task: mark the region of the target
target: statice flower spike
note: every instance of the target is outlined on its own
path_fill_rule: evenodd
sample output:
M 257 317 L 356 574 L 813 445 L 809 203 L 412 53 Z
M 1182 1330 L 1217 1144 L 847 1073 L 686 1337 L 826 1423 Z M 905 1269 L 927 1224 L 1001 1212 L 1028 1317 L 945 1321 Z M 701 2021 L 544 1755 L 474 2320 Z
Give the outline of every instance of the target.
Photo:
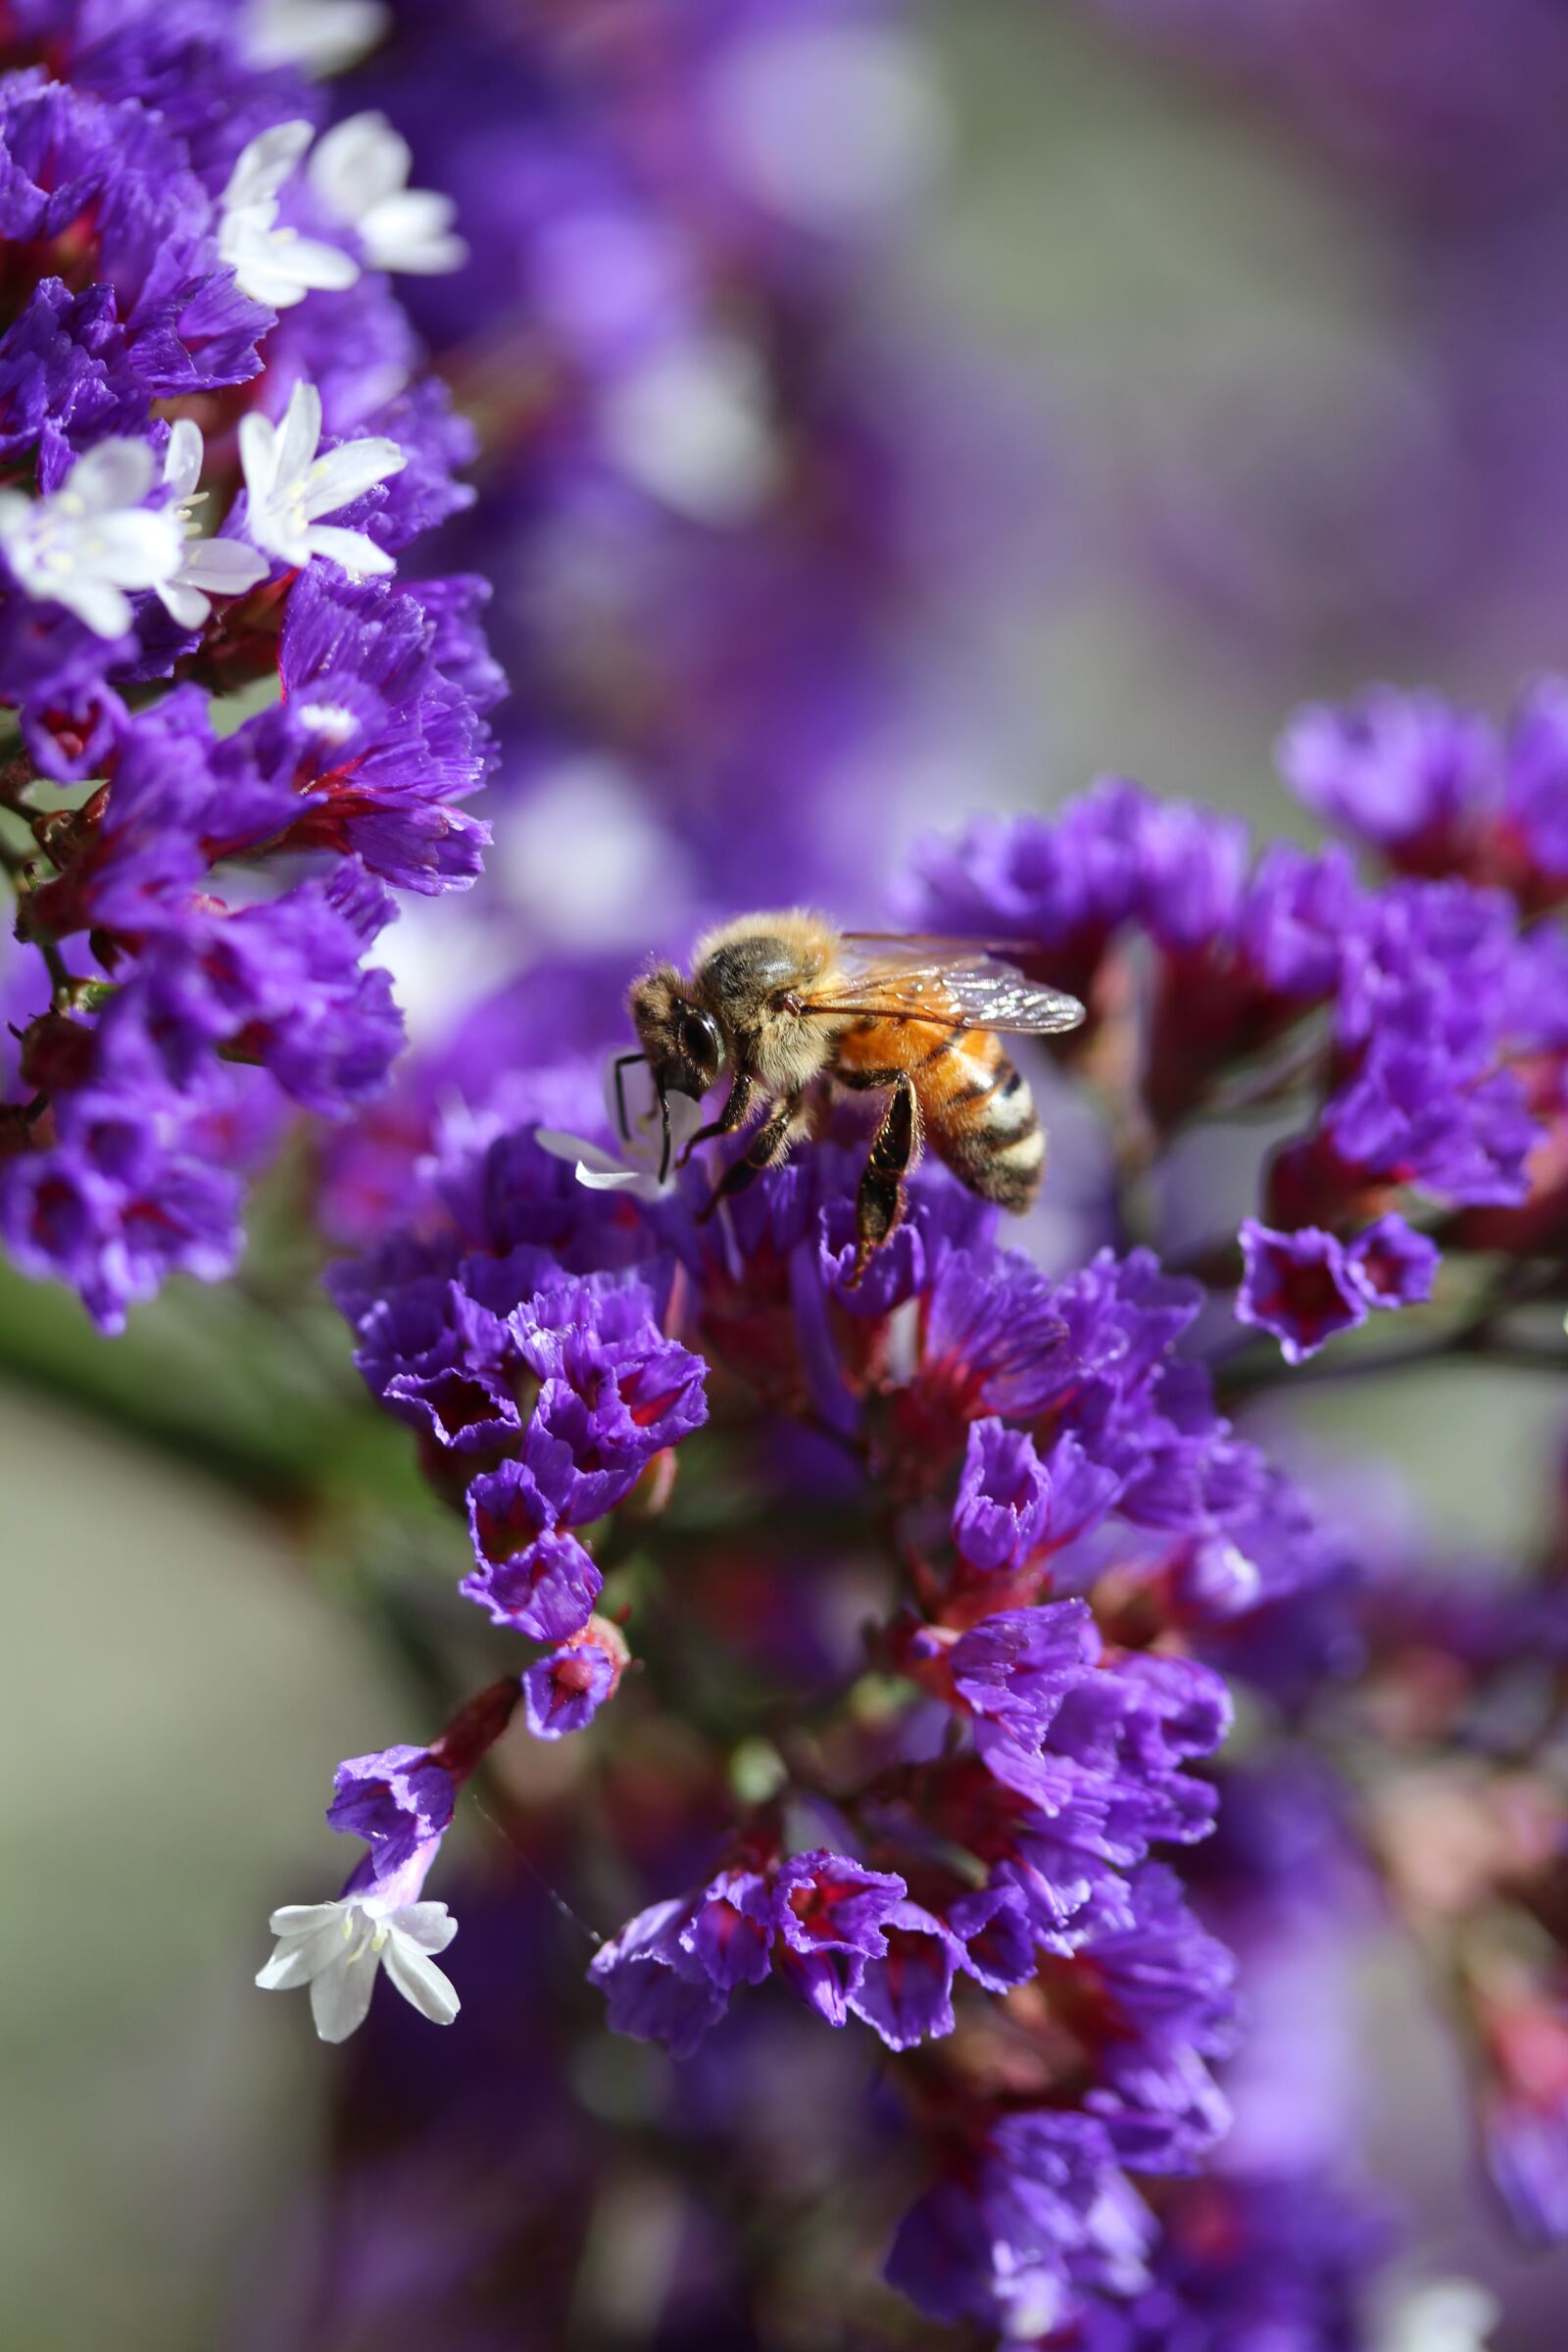
M 278 311 L 295 307 L 314 289 L 344 289 L 354 284 L 360 273 L 358 263 L 340 248 L 304 235 L 288 225 L 278 225 L 278 194 L 304 157 L 314 135 L 311 122 L 301 120 L 271 125 L 249 143 L 239 156 L 221 198 L 219 248 L 243 292 Z
M 323 135 L 311 155 L 308 175 L 311 188 L 327 214 L 358 234 L 367 265 L 373 269 L 420 274 L 441 274 L 464 267 L 468 247 L 451 228 L 457 209 L 449 196 L 407 186 L 412 161 L 409 145 L 380 113 L 371 111 L 344 119 Z
M 126 591 L 168 588 L 179 569 L 183 555 L 181 525 L 173 512 L 142 505 L 155 484 L 152 450 L 142 441 L 117 436 L 104 441 L 76 461 L 55 493 L 35 500 L 17 490 L 0 491 L 0 548 L 17 581 L 31 599 L 64 605 L 100 637 L 114 640 L 128 631 L 133 615 Z
M 240 421 L 239 444 L 248 496 L 247 530 L 255 545 L 283 564 L 302 567 L 317 556 L 334 560 L 355 579 L 393 572 L 395 560 L 364 533 L 320 521 L 403 470 L 409 460 L 396 442 L 384 436 L 365 436 L 318 455 L 322 418 L 321 396 L 314 384 L 296 383 L 280 425 L 253 411 Z

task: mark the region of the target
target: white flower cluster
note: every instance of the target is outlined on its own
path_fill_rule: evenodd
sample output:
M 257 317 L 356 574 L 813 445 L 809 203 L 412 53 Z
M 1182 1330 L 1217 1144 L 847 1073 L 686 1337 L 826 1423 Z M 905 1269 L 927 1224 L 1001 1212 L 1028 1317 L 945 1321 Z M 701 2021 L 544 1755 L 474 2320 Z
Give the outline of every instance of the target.
M 253 411 L 241 420 L 239 442 L 247 495 L 245 538 L 199 537 L 192 517 L 204 457 L 203 435 L 187 418 L 173 425 L 165 455 L 160 505 L 144 504 L 155 487 L 155 460 L 146 442 L 122 437 L 108 438 L 78 459 L 56 492 L 36 500 L 20 491 L 0 491 L 0 547 L 20 587 L 31 598 L 62 604 L 101 637 L 119 638 L 132 623 L 129 591 L 152 590 L 182 628 L 199 627 L 210 612 L 210 597 L 239 595 L 266 576 L 272 561 L 301 567 L 317 557 L 330 558 L 356 578 L 393 571 L 395 562 L 365 534 L 322 521 L 402 469 L 408 461 L 395 440 L 368 435 L 318 455 L 322 407 L 316 387 L 299 382 L 278 426 Z
M 152 450 L 139 440 L 114 436 L 85 453 L 52 494 L 35 499 L 19 490 L 0 491 L 0 551 L 26 596 L 63 605 L 102 638 L 119 638 L 132 625 L 131 592 L 153 591 L 181 628 L 199 628 L 209 616 L 213 596 L 239 596 L 265 578 L 273 562 L 297 567 L 325 556 L 357 578 L 391 572 L 395 563 L 368 536 L 325 520 L 403 468 L 407 461 L 395 441 L 368 435 L 319 454 L 321 403 L 316 388 L 300 382 L 277 424 L 253 410 L 240 421 L 239 446 L 247 498 L 243 536 L 203 536 L 194 518 L 205 453 L 198 425 L 183 418 L 172 427 L 159 483 Z M 452 229 L 453 207 L 449 198 L 408 187 L 411 151 L 380 114 L 364 112 L 337 124 L 317 143 L 306 177 L 322 214 L 356 234 L 365 262 L 375 269 L 432 273 L 462 267 L 467 248 Z M 279 223 L 280 193 L 312 146 L 313 126 L 299 120 L 270 127 L 250 142 L 238 158 L 220 202 L 220 248 L 243 293 L 275 309 L 292 308 L 314 289 L 343 289 L 359 278 L 362 264 L 347 250 Z
M 337 226 L 355 232 L 366 263 L 373 269 L 423 274 L 440 273 L 462 267 L 468 249 L 451 227 L 455 209 L 449 197 L 408 187 L 412 159 L 407 143 L 378 112 L 367 112 L 340 122 L 316 144 L 305 178 L 321 213 Z M 362 266 L 349 251 L 279 222 L 280 194 L 313 145 L 313 126 L 303 119 L 271 126 L 247 145 L 234 167 L 220 203 L 220 249 L 242 292 L 277 310 L 295 306 L 313 289 L 343 289 L 358 280 Z

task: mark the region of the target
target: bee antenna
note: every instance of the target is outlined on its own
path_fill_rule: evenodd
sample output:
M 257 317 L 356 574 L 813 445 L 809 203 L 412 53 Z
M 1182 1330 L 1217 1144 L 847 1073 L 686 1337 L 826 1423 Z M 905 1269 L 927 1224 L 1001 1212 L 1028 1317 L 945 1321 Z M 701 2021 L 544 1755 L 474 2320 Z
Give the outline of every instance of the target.
M 613 1065 L 614 1073 L 614 1086 L 619 1129 L 622 1143 L 630 1144 L 630 1128 L 625 1104 L 623 1071 L 628 1064 L 646 1062 L 646 1054 L 638 1050 L 616 1057 Z

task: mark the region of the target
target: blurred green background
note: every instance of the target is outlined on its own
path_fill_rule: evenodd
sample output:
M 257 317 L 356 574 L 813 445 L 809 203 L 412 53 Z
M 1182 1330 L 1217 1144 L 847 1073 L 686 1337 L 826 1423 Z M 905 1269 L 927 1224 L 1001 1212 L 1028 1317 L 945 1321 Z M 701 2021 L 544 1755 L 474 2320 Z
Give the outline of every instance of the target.
M 29 2352 L 190 2352 L 221 2342 L 281 2205 L 307 2191 L 338 2053 L 311 2042 L 303 2003 L 266 2000 L 251 1987 L 272 1903 L 316 1898 L 339 1870 L 319 1815 L 334 1762 L 407 1730 L 406 1690 L 345 1587 L 406 1467 L 396 1432 L 371 1437 L 353 1407 L 346 1334 L 323 1313 L 313 1357 L 301 1358 L 254 1285 L 226 1298 L 178 1287 L 120 1344 L 95 1340 L 74 1301 L 7 1280 L 0 1288 L 0 1457 L 13 1611 L 5 1663 L 5 1928 L 0 1976 L 7 2095 L 0 2111 L 0 2256 L 12 2342 Z M 1268 747 L 1289 703 L 1384 670 L 1493 694 L 1513 683 L 1487 651 L 1425 643 L 1404 624 L 1358 643 L 1314 626 L 1243 656 L 1222 616 L 1173 596 L 1122 526 L 1136 486 L 1173 452 L 1204 447 L 1203 420 L 1238 418 L 1206 443 L 1216 462 L 1242 464 L 1248 433 L 1320 435 L 1327 474 L 1349 390 L 1393 355 L 1399 255 L 1386 216 L 1270 122 L 1037 0 L 964 0 L 933 16 L 955 121 L 952 179 L 907 259 L 910 288 L 1017 360 L 1060 491 L 1063 547 L 1039 594 L 1011 614 L 997 659 L 1037 744 L 1040 798 L 1050 801 L 1107 767 L 1291 825 L 1269 785 Z M 1520 1384 L 1417 1381 L 1369 1427 L 1363 1397 L 1315 1408 L 1326 1434 L 1387 1446 L 1410 1468 L 1450 1532 L 1481 1541 L 1526 1534 L 1544 1498 L 1537 1484 L 1549 1399 Z M 1367 1986 L 1395 2056 L 1406 2163 L 1412 2116 L 1438 2212 L 1460 2212 L 1464 2162 L 1453 2072 L 1399 1981 Z M 1454 2239 L 1438 2257 L 1495 2271 L 1501 2255 Z M 1521 641 L 1514 670 L 1551 651 Z

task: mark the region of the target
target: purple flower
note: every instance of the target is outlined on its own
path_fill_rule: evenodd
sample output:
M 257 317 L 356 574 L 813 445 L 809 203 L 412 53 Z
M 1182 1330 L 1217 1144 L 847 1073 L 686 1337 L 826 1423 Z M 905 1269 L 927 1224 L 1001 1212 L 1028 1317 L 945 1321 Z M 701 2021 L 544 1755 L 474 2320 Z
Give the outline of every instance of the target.
M 636 1915 L 596 1954 L 587 1974 L 606 1995 L 611 2029 L 635 2038 L 661 2041 L 674 2057 L 687 2058 L 727 2009 L 728 1997 L 699 1958 L 682 1948 L 681 1934 L 689 1907 L 678 1899 L 656 1904 Z
M 956 1689 L 977 1714 L 997 1720 L 1022 1747 L 1038 1749 L 1066 1691 L 1097 1664 L 1101 1643 L 1092 1614 L 1084 1601 L 1067 1599 L 1043 1606 L 993 1613 L 959 1637 L 949 1661 Z
M 1568 880 L 1568 679 L 1542 678 L 1523 695 L 1514 712 L 1508 736 L 1504 825 L 1517 843 L 1522 874 L 1513 875 L 1526 899 L 1550 904 L 1560 897 Z
M 906 1896 L 901 1878 L 868 1871 L 843 1856 L 820 1850 L 782 1862 L 770 1881 L 745 1865 L 724 1870 L 695 1896 L 656 1905 L 633 1920 L 596 1956 L 588 1975 L 607 1993 L 612 2030 L 664 2042 L 674 2056 L 687 2056 L 725 2010 L 736 1985 L 760 1984 L 774 1965 L 803 2000 L 833 2026 L 843 2026 L 868 1961 L 886 1950 L 883 1924 Z
M 1008 1429 L 993 1416 L 970 1425 L 954 1517 L 954 1539 L 967 1562 L 984 1573 L 996 1573 L 1014 1566 L 1034 1549 L 1045 1529 L 1051 1505 L 1052 1485 L 1027 1433 Z
M 24 1273 L 63 1281 L 78 1289 L 89 1311 L 105 1332 L 122 1329 L 127 1306 L 151 1297 L 175 1270 L 212 1282 L 231 1272 L 240 1250 L 238 1180 L 209 1163 L 178 1120 L 130 1096 L 116 1096 L 107 1090 L 83 1090 L 63 1103 L 54 1146 L 0 1157 L 0 1237 Z
M 322 847 L 357 856 L 392 886 L 426 894 L 470 884 L 479 871 L 490 829 L 455 806 L 481 787 L 495 758 L 480 714 L 485 705 L 447 675 L 436 650 L 438 629 L 415 592 L 401 594 L 382 582 L 353 584 L 313 564 L 290 597 L 278 661 L 285 698 L 258 753 L 263 769 L 283 776 L 305 806 L 284 836 L 295 847 Z
M 141 104 L 111 107 L 38 74 L 17 73 L 0 95 L 0 146 L 8 165 L 0 194 L 0 235 L 46 252 L 79 221 L 88 220 L 92 275 L 112 288 L 125 329 L 127 366 L 147 394 L 175 395 L 243 381 L 257 370 L 256 341 L 272 321 L 266 308 L 238 294 L 229 271 L 219 261 L 211 198 L 186 164 L 183 145 Z
M 683 1439 L 707 1420 L 703 1360 L 659 1330 L 652 1294 L 642 1282 L 601 1276 L 558 1283 L 515 1307 L 507 1322 L 518 1361 L 541 1382 L 534 1427 L 564 1443 L 578 1464 L 579 1487 L 569 1512 L 574 1523 L 597 1517 L 624 1497 L 654 1455 Z
M 1403 1217 L 1392 1211 L 1359 1234 L 1346 1251 L 1346 1265 L 1351 1281 L 1363 1289 L 1372 1307 L 1392 1309 L 1429 1300 L 1441 1255 L 1436 1244 L 1411 1228 Z
M 1352 926 L 1363 918 L 1365 899 L 1346 852 L 1337 845 L 1310 855 L 1286 842 L 1265 847 L 1247 884 L 1237 917 L 1236 942 L 1243 968 L 1255 975 L 1267 996 L 1301 1004 L 1330 999 L 1338 984 L 1347 943 L 1353 937 Z
M 327 1813 L 328 1825 L 336 1831 L 368 1840 L 370 1868 L 376 1883 L 392 1879 L 405 1869 L 418 1848 L 440 1838 L 452 1819 L 457 1788 L 451 1772 L 426 1750 L 404 1744 L 343 1762 L 334 1775 L 335 1795 Z
M 782 1865 L 774 1886 L 774 1920 L 782 1942 L 777 1957 L 781 1974 L 803 2000 L 834 2027 L 845 2024 L 851 1996 L 859 1988 L 867 1959 L 880 1958 L 886 1950 L 885 1923 L 906 1895 L 905 1882 L 896 1875 L 869 1871 L 844 1856 L 819 1849 L 793 1858 Z
M 1453 710 L 1437 696 L 1379 687 L 1345 710 L 1316 707 L 1298 712 L 1281 741 L 1277 760 L 1285 781 L 1313 811 L 1390 853 L 1404 871 L 1431 874 L 1464 869 L 1468 840 L 1501 801 L 1503 760 L 1495 731 L 1478 715 Z
M 1344 1246 L 1331 1234 L 1309 1226 L 1292 1233 L 1275 1231 L 1249 1217 L 1240 1229 L 1245 1271 L 1235 1309 L 1237 1319 L 1274 1334 L 1288 1362 L 1299 1363 L 1318 1351 L 1333 1337 L 1363 1322 L 1370 1302 L 1371 1278 L 1364 1282 L 1353 1273 Z
M 469 1527 L 477 1567 L 463 1580 L 462 1590 L 488 1609 L 493 1620 L 542 1642 L 563 1642 L 587 1623 L 603 1581 L 588 1551 L 570 1535 L 559 1530 L 561 1503 L 541 1486 L 533 1468 L 514 1459 L 476 1477 L 466 1491 Z M 565 1447 L 546 1439 L 535 1453 L 549 1485 L 571 1476 Z
M 947 1925 L 961 1946 L 960 1967 L 988 1990 L 1001 1992 L 1027 1982 L 1036 1974 L 1037 1958 L 1036 1940 L 1025 1902 L 1012 1885 L 997 1884 L 956 1898 L 947 1907 Z
M 584 1727 L 617 1687 L 627 1659 L 627 1647 L 617 1629 L 603 1619 L 591 1618 L 587 1626 L 523 1671 L 521 1686 L 527 1723 L 535 1737 L 553 1740 Z
M 890 2281 L 931 2318 L 953 2322 L 972 2318 L 1020 2341 L 1054 2332 L 1078 2315 L 1082 2291 L 1103 2286 L 1124 2294 L 1142 2286 L 1154 2234 L 1152 2219 L 1117 2170 L 1103 2127 L 1088 2116 L 1023 2111 L 999 2119 L 954 2173 L 927 2191 L 900 2224 L 885 2271 Z
M 1433 695 L 1377 688 L 1345 711 L 1313 708 L 1298 714 L 1281 744 L 1281 766 L 1288 783 L 1321 815 L 1378 847 L 1397 872 L 1503 883 L 1530 906 L 1551 906 L 1568 883 L 1568 824 L 1563 814 L 1568 784 L 1568 688 L 1560 678 L 1539 680 L 1520 698 L 1505 734 L 1478 714 L 1453 710 Z
M 740 1984 L 759 1984 L 768 1976 L 777 1926 L 775 1897 L 766 1881 L 758 1872 L 738 1867 L 721 1873 L 705 1887 L 679 1936 L 681 1947 L 699 1962 L 712 1983 L 727 1994 Z
M 865 1959 L 858 1986 L 849 1995 L 849 2008 L 874 2029 L 889 2048 L 900 2051 L 954 2031 L 952 1988 L 956 1969 L 966 1964 L 965 1948 L 948 1925 L 917 1903 L 904 1899 L 885 1916 L 885 1947 L 880 1955 Z
M 1052 1284 L 1014 1252 L 956 1250 L 943 1263 L 925 1305 L 924 1374 L 964 1417 L 1028 1413 L 1041 1410 L 1070 1378 L 1077 1361 L 1068 1348 L 1068 1330 Z

